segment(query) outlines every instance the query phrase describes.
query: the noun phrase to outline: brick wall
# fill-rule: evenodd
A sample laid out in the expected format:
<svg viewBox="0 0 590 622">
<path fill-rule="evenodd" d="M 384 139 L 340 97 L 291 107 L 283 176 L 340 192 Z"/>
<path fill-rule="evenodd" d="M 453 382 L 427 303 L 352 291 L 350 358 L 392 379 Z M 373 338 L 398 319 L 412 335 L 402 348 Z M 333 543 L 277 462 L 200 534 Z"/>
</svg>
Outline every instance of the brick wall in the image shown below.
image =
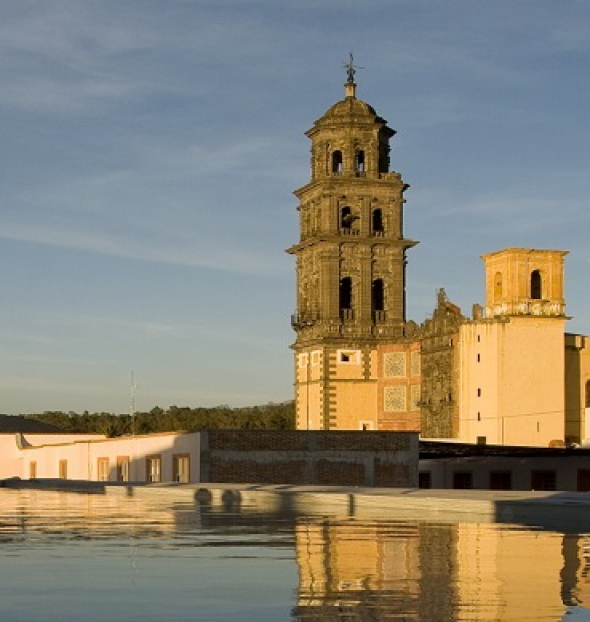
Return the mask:
<svg viewBox="0 0 590 622">
<path fill-rule="evenodd" d="M 221 483 L 250 483 L 306 485 L 335 485 L 397 487 L 416 487 L 418 476 L 418 434 L 412 432 L 332 431 L 270 431 L 248 430 L 211 430 L 201 432 L 201 481 Z"/>
</svg>

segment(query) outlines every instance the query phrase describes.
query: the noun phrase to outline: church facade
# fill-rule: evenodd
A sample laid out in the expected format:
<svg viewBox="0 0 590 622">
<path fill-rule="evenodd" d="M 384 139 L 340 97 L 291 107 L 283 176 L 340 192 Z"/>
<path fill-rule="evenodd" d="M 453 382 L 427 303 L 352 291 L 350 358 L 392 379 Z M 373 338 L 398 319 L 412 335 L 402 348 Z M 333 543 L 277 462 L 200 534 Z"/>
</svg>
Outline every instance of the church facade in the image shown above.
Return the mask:
<svg viewBox="0 0 590 622">
<path fill-rule="evenodd" d="M 558 446 L 581 442 L 590 437 L 585 415 L 590 420 L 590 338 L 565 333 L 564 260 L 567 251 L 511 248 L 483 256 L 486 284 L 485 306 L 475 305 L 470 319 L 439 290 L 437 304 L 431 317 L 420 325 L 406 319 L 406 254 L 417 242 L 404 236 L 403 227 L 404 194 L 408 186 L 390 164 L 390 141 L 395 133 L 370 105 L 357 98 L 354 71 L 350 65 L 343 99 L 332 106 L 305 134 L 311 139 L 311 171 L 309 183 L 294 192 L 299 201 L 299 241 L 287 250 L 296 259 L 296 309 L 291 321 L 296 334 L 294 345 L 296 422 L 300 430 L 366 430 L 419 431 L 422 437 L 506 445 Z"/>
</svg>

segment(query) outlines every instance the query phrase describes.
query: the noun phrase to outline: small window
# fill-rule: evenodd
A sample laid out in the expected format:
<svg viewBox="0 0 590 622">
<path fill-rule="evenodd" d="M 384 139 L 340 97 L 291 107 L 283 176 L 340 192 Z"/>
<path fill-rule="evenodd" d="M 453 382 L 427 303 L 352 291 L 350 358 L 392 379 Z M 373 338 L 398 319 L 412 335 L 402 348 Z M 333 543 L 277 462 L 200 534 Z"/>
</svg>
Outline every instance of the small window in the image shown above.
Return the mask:
<svg viewBox="0 0 590 622">
<path fill-rule="evenodd" d="M 482 393 L 482 392 L 481 388 L 478 388 L 477 391 L 477 396 L 480 397 L 481 397 Z"/>
<path fill-rule="evenodd" d="M 586 408 L 590 408 L 590 380 L 586 380 L 585 391 L 585 406 Z"/>
<path fill-rule="evenodd" d="M 37 477 L 37 462 L 32 460 L 29 464 L 29 478 L 32 479 L 36 479 Z"/>
<path fill-rule="evenodd" d="M 537 491 L 556 491 L 556 472 L 553 470 L 533 470 L 531 473 L 531 489 Z"/>
<path fill-rule="evenodd" d="M 117 481 L 122 482 L 126 482 L 130 481 L 130 460 L 129 456 L 117 456 Z"/>
<path fill-rule="evenodd" d="M 466 471 L 464 472 L 462 471 L 453 473 L 453 489 L 472 489 L 472 473 Z"/>
<path fill-rule="evenodd" d="M 150 483 L 157 483 L 162 481 L 161 462 L 161 455 L 155 455 L 146 457 L 146 481 Z"/>
<path fill-rule="evenodd" d="M 511 471 L 492 471 L 490 474 L 490 490 L 511 490 L 512 486 Z"/>
<path fill-rule="evenodd" d="M 481 360 L 480 354 L 478 352 L 477 357 L 477 362 L 480 362 Z"/>
<path fill-rule="evenodd" d="M 98 481 L 109 481 L 109 458 L 97 458 L 97 475 Z"/>
<path fill-rule="evenodd" d="M 420 471 L 419 474 L 419 488 L 428 489 L 432 489 L 431 472 L 427 471 Z"/>
<path fill-rule="evenodd" d="M 360 352 L 353 350 L 342 350 L 337 353 L 337 359 L 340 363 L 344 363 L 359 364 L 360 358 L 359 359 Z"/>
<path fill-rule="evenodd" d="M 577 476 L 577 491 L 584 492 L 590 492 L 590 469 L 578 469 Z"/>
<path fill-rule="evenodd" d="M 500 272 L 496 272 L 494 279 L 494 297 L 496 301 L 501 300 L 503 293 L 502 274 Z"/>
<path fill-rule="evenodd" d="M 67 479 L 68 475 L 67 464 L 67 460 L 63 459 L 64 460 L 59 460 L 59 478 L 62 479 Z"/>
</svg>

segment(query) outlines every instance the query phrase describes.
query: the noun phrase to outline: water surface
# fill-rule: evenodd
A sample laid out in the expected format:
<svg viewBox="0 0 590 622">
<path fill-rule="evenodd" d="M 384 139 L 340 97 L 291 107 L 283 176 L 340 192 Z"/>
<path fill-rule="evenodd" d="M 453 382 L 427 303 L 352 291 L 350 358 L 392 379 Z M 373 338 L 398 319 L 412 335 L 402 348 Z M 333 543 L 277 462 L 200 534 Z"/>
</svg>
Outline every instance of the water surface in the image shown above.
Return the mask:
<svg viewBox="0 0 590 622">
<path fill-rule="evenodd" d="M 431 520 L 357 519 L 348 517 L 262 513 L 252 506 L 233 511 L 208 508 L 193 502 L 156 498 L 1 489 L 0 494 L 0 620 L 8 622 L 129 621 L 306 621 L 429 621 L 590 620 L 590 537 L 578 530 L 486 523 L 442 523 Z"/>
</svg>

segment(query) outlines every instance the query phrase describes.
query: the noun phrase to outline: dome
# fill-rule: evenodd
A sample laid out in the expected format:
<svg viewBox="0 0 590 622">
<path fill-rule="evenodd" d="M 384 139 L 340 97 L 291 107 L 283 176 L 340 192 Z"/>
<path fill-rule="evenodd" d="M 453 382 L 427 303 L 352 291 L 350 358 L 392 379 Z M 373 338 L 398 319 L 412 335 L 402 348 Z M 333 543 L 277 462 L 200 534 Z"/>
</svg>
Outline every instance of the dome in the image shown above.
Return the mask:
<svg viewBox="0 0 590 622">
<path fill-rule="evenodd" d="M 352 96 L 347 96 L 344 100 L 339 101 L 329 108 L 324 115 L 315 122 L 313 127 L 307 134 L 313 134 L 322 127 L 345 126 L 355 125 L 366 126 L 386 126 L 386 120 L 378 116 L 374 108 L 362 100 Z"/>
</svg>

